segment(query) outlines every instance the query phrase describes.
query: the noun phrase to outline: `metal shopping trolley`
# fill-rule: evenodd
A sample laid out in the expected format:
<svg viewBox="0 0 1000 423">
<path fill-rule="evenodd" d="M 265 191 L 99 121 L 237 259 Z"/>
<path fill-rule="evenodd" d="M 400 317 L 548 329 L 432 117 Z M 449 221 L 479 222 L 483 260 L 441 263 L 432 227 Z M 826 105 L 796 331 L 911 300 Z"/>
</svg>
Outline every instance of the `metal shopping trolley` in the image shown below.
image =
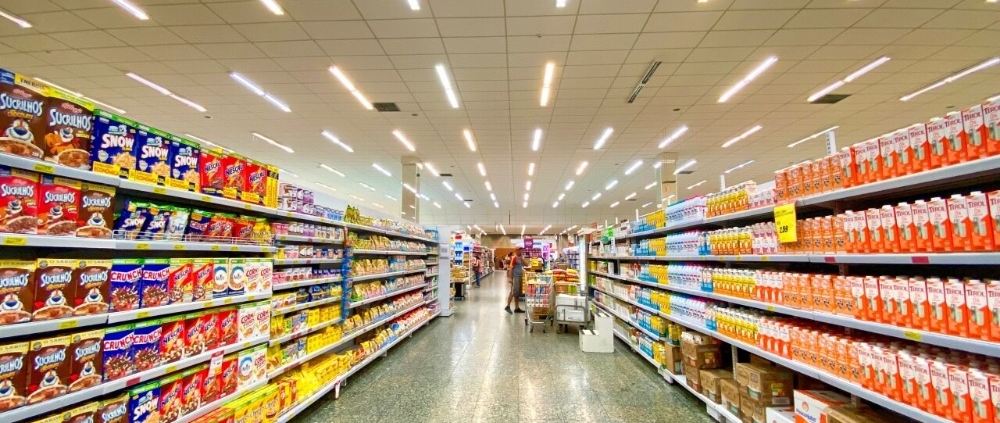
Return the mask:
<svg viewBox="0 0 1000 423">
<path fill-rule="evenodd" d="M 525 273 L 525 300 L 527 309 L 525 321 L 525 325 L 529 328 L 529 332 L 533 332 L 534 325 L 541 325 L 543 333 L 546 333 L 545 324 L 551 324 L 553 316 L 553 287 L 552 276 L 536 273 Z"/>
</svg>

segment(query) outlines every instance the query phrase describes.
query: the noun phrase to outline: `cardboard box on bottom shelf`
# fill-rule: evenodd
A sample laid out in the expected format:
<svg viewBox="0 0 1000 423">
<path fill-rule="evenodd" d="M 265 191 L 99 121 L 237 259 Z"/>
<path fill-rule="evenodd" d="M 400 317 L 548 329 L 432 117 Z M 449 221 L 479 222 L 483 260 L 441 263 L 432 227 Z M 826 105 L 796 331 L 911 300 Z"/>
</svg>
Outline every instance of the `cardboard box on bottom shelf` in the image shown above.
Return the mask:
<svg viewBox="0 0 1000 423">
<path fill-rule="evenodd" d="M 740 388 L 734 379 L 722 379 L 719 381 L 720 389 L 720 393 L 721 405 L 724 407 L 731 413 L 738 416 L 740 413 Z"/>
<path fill-rule="evenodd" d="M 673 374 L 681 374 L 683 370 L 682 366 L 683 358 L 680 347 L 676 347 L 664 344 L 665 343 L 657 343 L 657 358 L 659 363 L 668 371 Z"/>
<path fill-rule="evenodd" d="M 687 385 L 696 391 L 701 392 L 700 374 L 700 370 L 696 367 L 692 366 L 685 362 L 683 365 L 683 372 L 686 379 Z"/>
<path fill-rule="evenodd" d="M 735 379 L 745 393 L 755 400 L 766 406 L 786 406 L 791 404 L 793 389 L 793 372 L 781 368 L 750 363 L 737 363 Z"/>
<path fill-rule="evenodd" d="M 830 407 L 844 406 L 850 403 L 850 399 L 847 397 L 832 391 L 804 390 L 794 390 L 795 423 L 830 423 L 824 411 Z"/>
<path fill-rule="evenodd" d="M 721 395 L 720 382 L 723 380 L 733 380 L 733 373 L 730 371 L 722 369 L 715 369 L 713 370 L 700 370 L 700 380 L 702 387 L 702 392 L 708 399 L 717 404 L 721 402 Z"/>
<path fill-rule="evenodd" d="M 684 364 L 693 366 L 699 369 L 713 369 L 721 367 L 722 358 L 720 345 L 717 340 L 698 333 L 690 332 L 684 332 L 681 336 L 681 351 L 684 358 Z"/>
<path fill-rule="evenodd" d="M 741 392 L 740 397 L 740 416 L 744 423 L 753 423 L 757 422 L 762 423 L 766 420 L 765 406 L 758 401 L 751 397 L 745 392 Z"/>
<path fill-rule="evenodd" d="M 888 423 L 892 421 L 892 418 L 883 413 L 880 413 L 868 408 L 848 406 L 840 406 L 830 407 L 823 411 L 827 423 Z"/>
</svg>

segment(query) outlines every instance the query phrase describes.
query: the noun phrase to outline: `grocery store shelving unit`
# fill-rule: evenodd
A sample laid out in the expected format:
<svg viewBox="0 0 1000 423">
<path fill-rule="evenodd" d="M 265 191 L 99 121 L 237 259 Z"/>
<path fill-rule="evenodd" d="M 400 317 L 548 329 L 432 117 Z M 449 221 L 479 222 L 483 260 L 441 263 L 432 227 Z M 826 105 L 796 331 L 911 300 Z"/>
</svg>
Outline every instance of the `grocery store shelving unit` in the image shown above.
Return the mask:
<svg viewBox="0 0 1000 423">
<path fill-rule="evenodd" d="M 622 265 L 634 262 L 719 262 L 719 267 L 737 267 L 741 262 L 795 264 L 813 266 L 826 272 L 848 272 L 846 265 L 1000 266 L 1000 252 L 869 254 L 794 254 L 718 256 L 704 255 L 632 256 L 624 253 L 631 246 L 616 243 L 662 236 L 690 229 L 740 226 L 773 219 L 774 206 L 770 206 L 708 218 L 667 224 L 662 228 L 627 234 L 623 233 L 590 243 L 592 254 L 585 254 L 585 267 L 589 274 L 590 288 L 631 306 L 654 314 L 692 330 L 709 335 L 732 346 L 734 358 L 739 350 L 755 354 L 801 374 L 814 378 L 855 397 L 921 422 L 946 422 L 950 421 L 867 389 L 817 368 L 766 351 L 756 346 L 727 336 L 694 322 L 685 320 L 601 289 L 591 282 L 596 278 L 606 278 L 617 283 L 634 284 L 704 298 L 871 333 L 994 357 L 1000 357 L 1000 343 L 984 341 L 856 319 L 851 317 L 769 303 L 751 298 L 741 298 L 704 291 L 698 287 L 677 286 L 631 277 Z M 801 198 L 794 202 L 797 211 L 807 213 L 828 210 L 840 211 L 860 204 L 873 206 L 892 203 L 892 199 L 943 190 L 971 191 L 970 187 L 988 177 L 1000 176 L 1000 157 L 994 156 L 956 165 Z M 728 422 L 738 422 L 739 418 L 688 387 L 683 376 L 660 371 L 663 377 L 677 382 L 707 404 L 710 413 Z M 595 305 L 614 315 L 616 319 L 649 335 L 648 331 L 610 308 L 595 301 Z M 624 335 L 615 334 L 649 361 Z M 597 270 L 596 262 L 607 263 L 607 271 Z M 963 267 L 950 267 L 951 271 L 960 272 Z"/>
</svg>

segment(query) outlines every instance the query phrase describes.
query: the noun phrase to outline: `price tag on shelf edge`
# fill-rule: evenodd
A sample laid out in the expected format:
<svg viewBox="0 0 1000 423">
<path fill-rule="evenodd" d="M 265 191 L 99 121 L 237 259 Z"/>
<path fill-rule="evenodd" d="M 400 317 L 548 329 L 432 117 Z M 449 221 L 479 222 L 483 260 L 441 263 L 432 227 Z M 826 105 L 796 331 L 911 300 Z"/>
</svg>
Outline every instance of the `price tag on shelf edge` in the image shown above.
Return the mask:
<svg viewBox="0 0 1000 423">
<path fill-rule="evenodd" d="M 779 242 L 784 243 L 792 243 L 797 241 L 797 230 L 796 225 L 797 221 L 796 217 L 795 202 L 781 205 L 775 207 L 774 212 L 775 227 L 778 235 Z"/>
</svg>

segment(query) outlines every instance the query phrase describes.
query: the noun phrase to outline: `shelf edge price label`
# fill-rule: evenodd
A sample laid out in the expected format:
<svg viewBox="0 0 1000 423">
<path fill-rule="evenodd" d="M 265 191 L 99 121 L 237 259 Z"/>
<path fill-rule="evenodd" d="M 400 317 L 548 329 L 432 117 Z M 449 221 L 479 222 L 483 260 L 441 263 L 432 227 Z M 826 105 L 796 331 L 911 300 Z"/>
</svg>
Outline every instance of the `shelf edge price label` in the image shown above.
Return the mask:
<svg viewBox="0 0 1000 423">
<path fill-rule="evenodd" d="M 146 243 L 139 243 L 135 245 L 136 250 L 149 250 L 150 248 L 150 244 Z"/>
<path fill-rule="evenodd" d="M 910 330 L 906 330 L 903 332 L 904 338 L 905 338 L 910 340 L 919 342 L 922 341 L 922 334 L 919 332 L 914 331 Z"/>
<path fill-rule="evenodd" d="M 41 173 L 54 174 L 55 172 L 54 166 L 52 165 L 40 163 L 36 163 L 33 167 L 34 170 Z"/>
<path fill-rule="evenodd" d="M 68 329 L 75 328 L 79 326 L 79 321 L 77 320 L 68 320 L 70 321 L 65 321 L 60 323 L 58 327 L 60 330 L 64 329 Z"/>
<path fill-rule="evenodd" d="M 155 187 L 153 190 L 154 193 L 163 195 L 167 193 L 166 189 L 162 187 Z"/>
<path fill-rule="evenodd" d="M 784 243 L 792 243 L 797 241 L 797 229 L 796 225 L 797 221 L 796 217 L 795 202 L 781 205 L 775 207 L 774 212 L 775 227 L 778 235 L 779 242 Z"/>
<path fill-rule="evenodd" d="M 22 236 L 4 236 L 2 245 L 7 246 L 27 246 L 27 238 Z"/>
</svg>

